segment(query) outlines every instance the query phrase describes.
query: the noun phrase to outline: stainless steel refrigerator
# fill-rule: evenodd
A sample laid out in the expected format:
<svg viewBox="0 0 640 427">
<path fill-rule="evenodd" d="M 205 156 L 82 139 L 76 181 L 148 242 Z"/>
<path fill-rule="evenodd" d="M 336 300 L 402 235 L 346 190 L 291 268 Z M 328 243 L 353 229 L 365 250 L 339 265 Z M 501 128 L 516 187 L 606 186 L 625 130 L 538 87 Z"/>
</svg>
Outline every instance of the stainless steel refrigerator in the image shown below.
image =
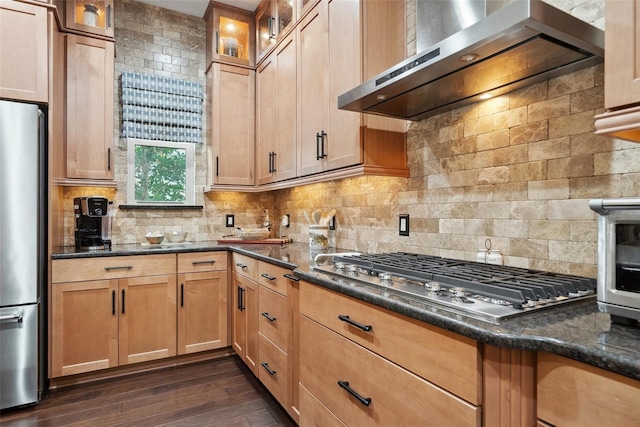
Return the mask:
<svg viewBox="0 0 640 427">
<path fill-rule="evenodd" d="M 47 202 L 46 122 L 44 113 L 37 105 L 6 101 L 0 101 L 0 409 L 37 403 L 45 380 L 43 365 L 46 345 L 44 308 L 47 246 L 46 212 Z"/>
</svg>

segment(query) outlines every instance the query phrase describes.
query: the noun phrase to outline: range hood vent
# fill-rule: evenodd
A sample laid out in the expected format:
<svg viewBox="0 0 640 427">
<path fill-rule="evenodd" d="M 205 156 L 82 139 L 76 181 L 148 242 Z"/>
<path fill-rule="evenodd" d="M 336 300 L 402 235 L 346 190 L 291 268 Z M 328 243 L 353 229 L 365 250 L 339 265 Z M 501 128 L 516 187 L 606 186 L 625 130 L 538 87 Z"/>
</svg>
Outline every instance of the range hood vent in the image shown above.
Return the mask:
<svg viewBox="0 0 640 427">
<path fill-rule="evenodd" d="M 600 63 L 604 56 L 604 32 L 597 28 L 539 0 L 484 0 L 432 1 L 418 0 L 417 44 L 419 53 L 338 97 L 338 107 L 341 109 L 411 120 L 419 120 L 494 96 L 498 96 L 523 87 Z M 435 42 L 429 39 L 437 36 L 438 28 L 444 28 L 445 33 L 453 28 L 457 31 Z M 472 25 L 463 22 L 479 10 L 483 16 L 479 18 L 471 17 Z M 445 7 L 447 11 L 436 10 Z"/>
</svg>

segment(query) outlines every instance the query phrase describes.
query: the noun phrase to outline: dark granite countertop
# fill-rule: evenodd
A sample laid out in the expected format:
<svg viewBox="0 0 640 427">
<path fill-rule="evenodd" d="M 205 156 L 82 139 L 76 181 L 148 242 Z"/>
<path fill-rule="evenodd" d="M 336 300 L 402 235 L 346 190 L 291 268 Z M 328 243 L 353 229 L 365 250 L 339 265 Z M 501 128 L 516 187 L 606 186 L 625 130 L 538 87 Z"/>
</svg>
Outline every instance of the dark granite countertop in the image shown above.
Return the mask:
<svg viewBox="0 0 640 427">
<path fill-rule="evenodd" d="M 76 252 L 75 248 L 55 248 L 52 259 L 139 255 L 184 252 L 228 250 L 245 254 L 287 268 L 291 268 L 297 276 L 304 280 L 407 316 L 495 346 L 536 351 L 545 351 L 564 356 L 635 379 L 640 380 L 640 327 L 612 324 L 607 314 L 598 311 L 595 299 L 582 301 L 550 308 L 493 324 L 446 311 L 412 298 L 388 293 L 383 289 L 368 285 L 341 280 L 337 281 L 313 269 L 313 258 L 319 253 L 346 252 L 335 248 L 311 252 L 306 244 L 269 245 L 255 244 L 220 245 L 215 242 L 200 242 L 182 245 L 151 246 L 133 245 L 117 245 L 110 251 Z"/>
</svg>

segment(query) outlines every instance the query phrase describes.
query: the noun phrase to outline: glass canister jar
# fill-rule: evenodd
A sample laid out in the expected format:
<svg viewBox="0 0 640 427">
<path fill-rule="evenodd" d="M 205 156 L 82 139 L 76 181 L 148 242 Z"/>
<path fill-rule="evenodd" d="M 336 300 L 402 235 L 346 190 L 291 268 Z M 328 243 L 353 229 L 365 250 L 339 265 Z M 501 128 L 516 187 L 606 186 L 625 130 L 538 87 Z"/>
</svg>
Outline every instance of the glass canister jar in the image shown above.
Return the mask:
<svg viewBox="0 0 640 427">
<path fill-rule="evenodd" d="M 310 224 L 309 227 L 309 246 L 312 248 L 324 248 L 328 246 L 328 233 L 329 229 L 328 225 Z"/>
<path fill-rule="evenodd" d="M 98 9 L 95 5 L 91 4 L 85 4 L 83 14 L 83 24 L 90 26 L 96 27 L 98 24 Z"/>
</svg>

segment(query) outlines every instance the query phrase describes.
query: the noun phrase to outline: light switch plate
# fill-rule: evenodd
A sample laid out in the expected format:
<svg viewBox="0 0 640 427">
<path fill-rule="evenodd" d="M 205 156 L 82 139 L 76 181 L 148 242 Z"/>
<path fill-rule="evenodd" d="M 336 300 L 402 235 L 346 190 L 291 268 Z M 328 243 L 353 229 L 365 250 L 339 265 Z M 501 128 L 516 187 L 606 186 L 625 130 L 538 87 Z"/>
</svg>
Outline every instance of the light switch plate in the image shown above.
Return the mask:
<svg viewBox="0 0 640 427">
<path fill-rule="evenodd" d="M 404 236 L 409 236 L 410 227 L 409 224 L 409 214 L 400 214 L 399 217 L 399 235 Z"/>
<path fill-rule="evenodd" d="M 234 227 L 234 215 L 232 214 L 228 214 L 226 215 L 226 219 L 225 221 L 226 227 Z"/>
</svg>

